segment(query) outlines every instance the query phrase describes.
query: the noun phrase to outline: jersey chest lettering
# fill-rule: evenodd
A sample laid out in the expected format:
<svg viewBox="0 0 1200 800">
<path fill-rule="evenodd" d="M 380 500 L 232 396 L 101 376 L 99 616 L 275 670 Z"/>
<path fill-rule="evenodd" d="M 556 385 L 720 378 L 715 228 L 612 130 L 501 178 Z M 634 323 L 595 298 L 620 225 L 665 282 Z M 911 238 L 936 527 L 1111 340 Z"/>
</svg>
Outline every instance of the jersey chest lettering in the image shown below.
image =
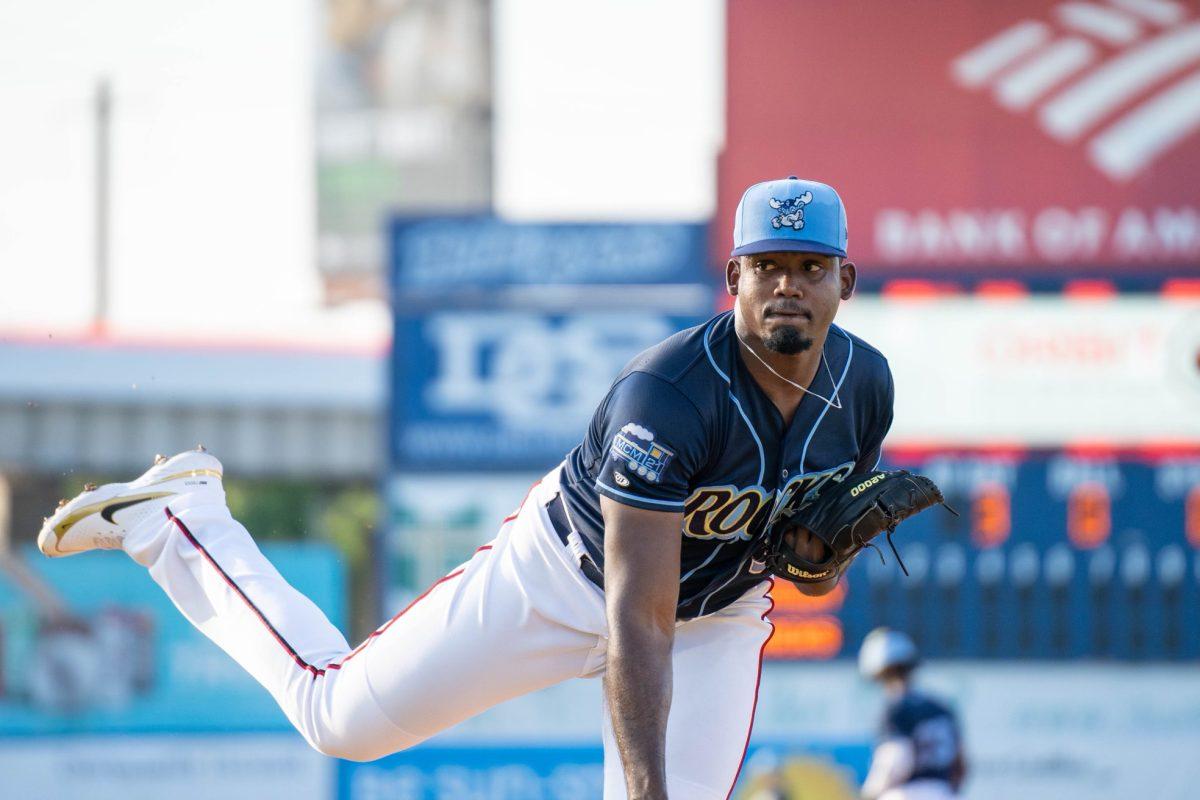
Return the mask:
<svg viewBox="0 0 1200 800">
<path fill-rule="evenodd" d="M 703 487 L 694 490 L 685 504 L 683 530 L 684 535 L 694 539 L 727 541 L 735 539 L 745 541 L 756 536 L 779 510 L 812 502 L 829 481 L 841 482 L 853 469 L 855 462 L 848 462 L 831 469 L 794 476 L 780 491 L 770 490 L 758 485 L 742 488 L 730 485 Z"/>
<path fill-rule="evenodd" d="M 685 504 L 683 531 L 690 538 L 727 540 L 736 539 L 746 540 L 750 538 L 754 523 L 759 517 L 769 513 L 773 504 L 774 492 L 767 492 L 763 487 L 754 486 L 743 489 L 733 486 L 703 487 L 694 491 Z"/>
<path fill-rule="evenodd" d="M 797 476 L 788 481 L 780 492 L 780 501 L 777 505 L 778 510 L 801 508 L 817 499 L 825 486 L 831 481 L 839 483 L 853 472 L 855 461 L 848 461 L 838 466 L 827 470 Z"/>
</svg>

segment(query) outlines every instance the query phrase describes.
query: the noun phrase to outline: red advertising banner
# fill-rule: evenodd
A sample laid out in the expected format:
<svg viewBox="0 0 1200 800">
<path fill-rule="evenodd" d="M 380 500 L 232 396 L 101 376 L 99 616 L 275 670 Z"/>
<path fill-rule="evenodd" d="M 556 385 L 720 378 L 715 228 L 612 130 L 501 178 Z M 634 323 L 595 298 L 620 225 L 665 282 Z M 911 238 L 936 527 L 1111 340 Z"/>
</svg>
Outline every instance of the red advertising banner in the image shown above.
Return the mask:
<svg viewBox="0 0 1200 800">
<path fill-rule="evenodd" d="M 832 184 L 848 206 L 850 256 L 870 274 L 897 277 L 916 274 L 1027 277 L 1061 274 L 1134 279 L 1143 274 L 1200 274 L 1200 6 L 1173 0 L 1099 0 L 1055 3 L 1042 0 L 911 0 L 846 4 L 815 0 L 735 0 L 728 4 L 727 145 L 721 164 L 716 246 L 719 256 L 729 251 L 733 212 L 741 192 L 750 183 L 793 174 Z"/>
</svg>

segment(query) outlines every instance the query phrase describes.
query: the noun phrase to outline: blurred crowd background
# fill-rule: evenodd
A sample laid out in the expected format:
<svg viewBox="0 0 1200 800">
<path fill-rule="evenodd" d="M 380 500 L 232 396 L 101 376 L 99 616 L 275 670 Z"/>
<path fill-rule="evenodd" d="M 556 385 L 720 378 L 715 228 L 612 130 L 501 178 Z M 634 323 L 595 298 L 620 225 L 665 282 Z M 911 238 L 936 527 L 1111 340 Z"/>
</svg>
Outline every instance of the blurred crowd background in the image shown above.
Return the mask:
<svg viewBox="0 0 1200 800">
<path fill-rule="evenodd" d="M 363 800 L 583 800 L 600 796 L 599 682 L 576 682 L 503 706 L 410 752 L 367 765 L 335 762 L 308 751 L 263 690 L 183 621 L 148 578 L 119 553 L 47 563 L 31 547 L 43 515 L 87 481 L 129 480 L 160 454 L 204 444 L 225 462 L 230 504 L 282 571 L 357 641 L 488 538 L 531 483 L 579 440 L 594 405 L 630 355 L 729 306 L 721 284 L 737 198 L 749 183 L 794 174 L 833 184 L 844 198 L 861 287 L 838 321 L 888 354 L 896 378 L 896 420 L 883 461 L 929 473 L 963 515 L 922 514 L 896 537 L 910 576 L 866 554 L 832 595 L 811 600 L 779 584 L 754 737 L 735 797 L 841 800 L 858 796 L 884 701 L 855 671 L 853 656 L 868 629 L 887 624 L 911 634 L 927 660 L 921 678 L 959 709 L 972 768 L 966 798 L 1191 798 L 1200 779 L 1200 80 L 1200 6 L 1187 0 L 917 0 L 847 4 L 799 0 L 265 0 L 256 3 L 52 0 L 0 6 L 0 756 L 5 796 L 28 798 L 263 797 Z"/>
</svg>

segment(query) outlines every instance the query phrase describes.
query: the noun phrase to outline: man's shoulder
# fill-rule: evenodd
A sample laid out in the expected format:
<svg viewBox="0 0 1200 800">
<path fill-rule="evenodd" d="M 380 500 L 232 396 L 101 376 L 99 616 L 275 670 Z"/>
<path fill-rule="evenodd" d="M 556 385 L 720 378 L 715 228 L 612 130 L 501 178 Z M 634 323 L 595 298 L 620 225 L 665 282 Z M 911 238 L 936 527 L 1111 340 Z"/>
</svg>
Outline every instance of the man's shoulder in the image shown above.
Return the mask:
<svg viewBox="0 0 1200 800">
<path fill-rule="evenodd" d="M 849 379 L 847 388 L 867 396 L 888 397 L 892 391 L 892 375 L 888 361 L 881 351 L 860 337 L 838 326 L 833 325 L 828 340 L 838 340 L 846 352 L 844 356 Z M 833 362 L 837 364 L 837 357 L 833 356 Z"/>
<path fill-rule="evenodd" d="M 910 725 L 923 720 L 935 717 L 946 716 L 953 717 L 953 713 L 947 704 L 925 692 L 920 690 L 913 689 L 908 692 L 897 701 L 892 708 L 892 712 L 896 718 L 906 720 Z"/>
<path fill-rule="evenodd" d="M 859 336 L 835 324 L 830 327 L 852 344 L 855 358 L 861 359 L 869 366 L 885 372 L 889 369 L 887 357 L 877 348 Z"/>
<path fill-rule="evenodd" d="M 652 376 L 685 392 L 695 388 L 698 382 L 706 382 L 718 377 L 719 373 L 713 369 L 718 355 L 713 349 L 723 341 L 728 322 L 727 313 L 710 319 L 701 324 L 678 332 L 638 354 L 623 369 L 618 381 L 636 373 Z"/>
</svg>

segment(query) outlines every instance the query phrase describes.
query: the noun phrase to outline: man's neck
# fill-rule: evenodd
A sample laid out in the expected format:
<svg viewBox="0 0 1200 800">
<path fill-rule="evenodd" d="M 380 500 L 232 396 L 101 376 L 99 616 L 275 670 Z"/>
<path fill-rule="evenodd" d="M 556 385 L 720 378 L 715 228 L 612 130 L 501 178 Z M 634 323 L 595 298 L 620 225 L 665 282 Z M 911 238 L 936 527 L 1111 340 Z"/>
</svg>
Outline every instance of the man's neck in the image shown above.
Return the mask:
<svg viewBox="0 0 1200 800">
<path fill-rule="evenodd" d="M 807 389 L 812 383 L 819 369 L 825 337 L 824 334 L 807 349 L 797 354 L 787 355 L 775 352 L 767 348 L 762 340 L 748 333 L 739 319 L 735 314 L 734 324 L 739 342 L 739 355 L 755 381 L 781 413 L 786 424 L 790 422 Z"/>
</svg>

